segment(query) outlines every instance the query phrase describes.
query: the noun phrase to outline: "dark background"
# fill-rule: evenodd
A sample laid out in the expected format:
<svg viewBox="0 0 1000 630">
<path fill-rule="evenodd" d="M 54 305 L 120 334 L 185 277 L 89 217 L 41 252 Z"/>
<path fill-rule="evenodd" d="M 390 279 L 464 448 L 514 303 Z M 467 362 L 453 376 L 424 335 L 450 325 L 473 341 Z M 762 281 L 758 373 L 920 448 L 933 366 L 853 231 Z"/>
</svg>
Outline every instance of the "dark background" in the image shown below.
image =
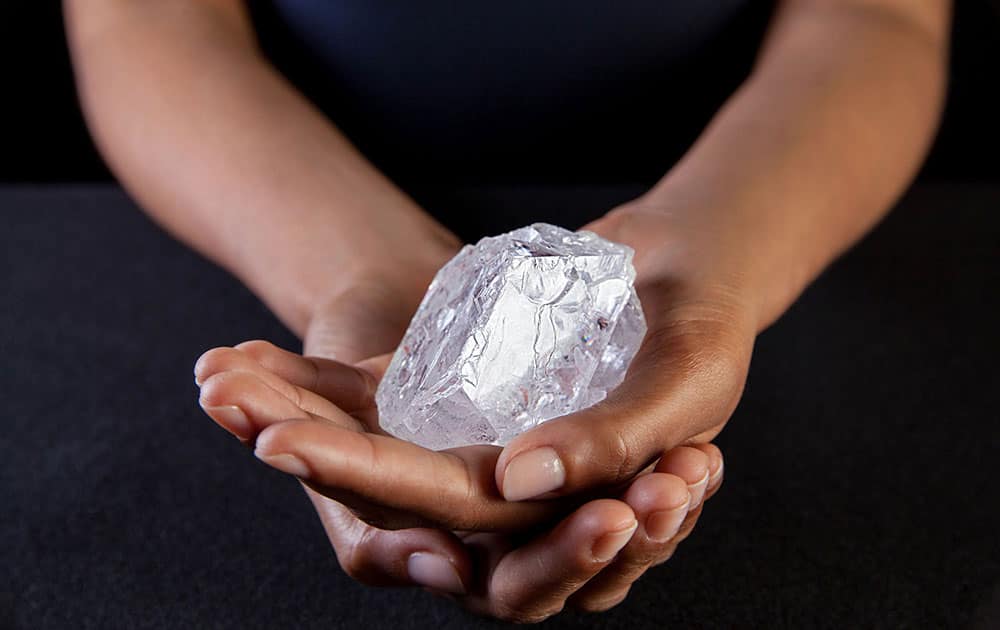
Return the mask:
<svg viewBox="0 0 1000 630">
<path fill-rule="evenodd" d="M 120 190 L 66 182 L 109 182 L 76 108 L 57 1 L 0 1 L 0 399 L 0 627 L 25 628 L 502 628 L 506 625 L 477 619 L 417 591 L 362 588 L 340 572 L 305 497 L 288 477 L 260 465 L 199 411 L 190 370 L 196 356 L 207 347 L 261 337 L 293 349 L 297 342 L 242 285 L 152 225 Z M 817 281 L 779 323 L 759 337 L 745 397 L 719 443 L 726 455 L 727 484 L 708 506 L 698 529 L 671 561 L 640 580 L 625 603 L 605 615 L 560 614 L 545 628 L 949 628 L 1000 629 L 1000 503 L 997 499 L 1000 288 L 1000 89 L 1000 14 L 994 1 L 961 0 L 957 6 L 951 90 L 944 125 L 921 179 L 883 223 Z M 513 190 L 456 196 L 456 205 L 476 209 L 484 220 L 512 209 L 559 223 L 559 208 L 596 213 L 635 196 L 637 189 Z"/>
<path fill-rule="evenodd" d="M 62 27 L 60 3 L 56 0 L 7 0 L 0 4 L 0 155 L 0 182 L 33 182 L 104 181 L 110 177 L 90 141 L 77 105 Z M 922 178 L 1000 181 L 1000 0 L 959 0 L 956 6 L 950 93 L 940 134 L 923 173 Z"/>
</svg>

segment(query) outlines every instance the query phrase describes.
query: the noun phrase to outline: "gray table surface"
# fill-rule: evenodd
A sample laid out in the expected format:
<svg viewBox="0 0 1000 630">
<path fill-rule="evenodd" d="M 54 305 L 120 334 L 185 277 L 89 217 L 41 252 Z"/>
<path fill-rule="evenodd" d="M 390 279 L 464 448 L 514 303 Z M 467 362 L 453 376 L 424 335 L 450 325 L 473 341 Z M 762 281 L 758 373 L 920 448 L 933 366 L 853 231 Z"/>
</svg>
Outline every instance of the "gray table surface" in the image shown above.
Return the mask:
<svg viewBox="0 0 1000 630">
<path fill-rule="evenodd" d="M 205 348 L 263 336 L 292 349 L 297 341 L 239 284 L 160 232 L 115 187 L 0 188 L 0 627 L 38 628 L 191 627 L 439 628 L 496 627 L 416 590 L 379 590 L 356 585 L 342 574 L 305 499 L 292 480 L 264 467 L 199 413 L 191 372 L 193 361 Z M 670 562 L 644 576 L 625 603 L 603 615 L 564 614 L 545 624 L 552 627 L 642 628 L 821 627 L 1000 628 L 1000 368 L 1000 263 L 1000 188 L 968 184 L 917 186 L 884 224 L 825 274 L 778 324 L 760 336 L 745 397 L 719 442 L 727 456 L 727 483 L 708 506 L 698 529 Z M 442 196 L 465 209 L 460 228 L 467 235 L 534 218 L 570 221 L 572 207 L 591 214 L 633 193 L 625 189 L 494 189 Z"/>
</svg>

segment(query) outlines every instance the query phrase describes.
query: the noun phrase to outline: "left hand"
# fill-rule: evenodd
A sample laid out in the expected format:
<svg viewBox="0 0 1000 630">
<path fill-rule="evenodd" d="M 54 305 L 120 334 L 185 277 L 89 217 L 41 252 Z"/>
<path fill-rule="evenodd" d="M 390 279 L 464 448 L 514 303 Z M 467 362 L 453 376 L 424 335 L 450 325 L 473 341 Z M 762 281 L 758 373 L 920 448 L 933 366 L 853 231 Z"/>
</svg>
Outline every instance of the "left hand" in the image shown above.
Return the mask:
<svg viewBox="0 0 1000 630">
<path fill-rule="evenodd" d="M 728 243 L 694 212 L 674 212 L 643 198 L 618 208 L 585 228 L 635 249 L 636 284 L 649 329 L 623 383 L 598 405 L 545 423 L 515 438 L 500 454 L 495 471 L 497 485 L 508 500 L 564 497 L 626 482 L 670 450 L 680 445 L 708 443 L 720 432 L 734 410 L 743 391 L 757 328 L 757 305 L 744 288 L 744 271 L 737 248 L 727 251 Z"/>
</svg>

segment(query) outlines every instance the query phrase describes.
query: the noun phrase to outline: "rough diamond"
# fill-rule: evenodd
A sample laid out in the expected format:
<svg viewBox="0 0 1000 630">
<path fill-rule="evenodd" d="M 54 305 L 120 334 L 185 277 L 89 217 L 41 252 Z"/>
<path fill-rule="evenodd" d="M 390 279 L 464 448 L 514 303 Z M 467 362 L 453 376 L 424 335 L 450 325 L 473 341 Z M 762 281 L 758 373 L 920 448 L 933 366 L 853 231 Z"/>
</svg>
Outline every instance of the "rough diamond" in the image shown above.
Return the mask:
<svg viewBox="0 0 1000 630">
<path fill-rule="evenodd" d="M 471 444 L 505 444 L 517 435 L 545 421 L 594 405 L 619 385 L 647 330 L 634 285 L 633 250 L 586 231 L 574 232 L 547 224 L 539 223 L 465 246 L 434 278 L 376 392 L 381 427 L 390 434 L 435 450 Z"/>
</svg>

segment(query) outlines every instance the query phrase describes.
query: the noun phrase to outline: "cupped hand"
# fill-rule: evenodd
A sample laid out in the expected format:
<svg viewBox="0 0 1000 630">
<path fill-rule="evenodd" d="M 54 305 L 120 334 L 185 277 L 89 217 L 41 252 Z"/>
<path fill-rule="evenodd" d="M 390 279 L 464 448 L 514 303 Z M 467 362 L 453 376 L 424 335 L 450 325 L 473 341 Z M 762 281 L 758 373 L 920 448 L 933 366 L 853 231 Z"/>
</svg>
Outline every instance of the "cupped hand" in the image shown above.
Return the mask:
<svg viewBox="0 0 1000 630">
<path fill-rule="evenodd" d="M 416 302 L 400 305 L 399 293 L 373 282 L 332 300 L 315 319 L 305 340 L 308 359 L 259 341 L 208 351 L 196 365 L 196 378 L 202 385 L 201 402 L 210 416 L 241 439 L 255 445 L 259 458 L 304 480 L 343 569 L 361 582 L 379 585 L 421 585 L 456 595 L 469 609 L 506 619 L 539 620 L 570 604 L 588 610 L 603 610 L 621 601 L 634 581 L 651 565 L 665 560 L 696 523 L 703 502 L 722 482 L 722 456 L 714 446 L 681 447 L 667 454 L 647 473 L 591 502 L 575 496 L 558 502 L 505 502 L 493 480 L 499 448 L 479 446 L 436 453 L 387 436 L 378 429 L 372 394 L 387 355 L 361 360 L 396 346 Z M 326 357 L 360 362 L 356 368 Z"/>
<path fill-rule="evenodd" d="M 704 498 L 717 490 L 722 474 L 721 454 L 711 445 L 675 448 L 613 499 L 597 499 L 586 502 L 506 502 L 494 488 L 492 474 L 499 448 L 471 446 L 438 453 L 383 435 L 371 425 L 373 381 L 366 370 L 315 357 L 302 357 L 259 341 L 231 348 L 211 350 L 199 362 L 203 404 L 210 415 L 241 439 L 255 443 L 255 454 L 268 464 L 303 480 L 309 487 L 343 567 L 353 577 L 372 584 L 420 584 L 451 593 L 472 610 L 508 619 L 530 621 L 547 617 L 570 603 L 588 610 L 601 610 L 622 601 L 632 583 L 651 565 L 665 560 L 696 523 Z M 241 409 L 238 424 L 218 409 Z"/>
<path fill-rule="evenodd" d="M 668 209 L 639 202 L 624 205 L 586 228 L 635 249 L 636 284 L 649 329 L 622 385 L 601 403 L 578 413 L 551 420 L 513 439 L 498 459 L 495 472 L 497 485 L 509 501 L 541 498 L 555 500 L 618 485 L 630 479 L 677 445 L 705 443 L 715 438 L 732 414 L 742 394 L 757 328 L 756 305 L 743 289 L 742 270 L 725 242 L 684 213 L 671 214 Z"/>
</svg>

